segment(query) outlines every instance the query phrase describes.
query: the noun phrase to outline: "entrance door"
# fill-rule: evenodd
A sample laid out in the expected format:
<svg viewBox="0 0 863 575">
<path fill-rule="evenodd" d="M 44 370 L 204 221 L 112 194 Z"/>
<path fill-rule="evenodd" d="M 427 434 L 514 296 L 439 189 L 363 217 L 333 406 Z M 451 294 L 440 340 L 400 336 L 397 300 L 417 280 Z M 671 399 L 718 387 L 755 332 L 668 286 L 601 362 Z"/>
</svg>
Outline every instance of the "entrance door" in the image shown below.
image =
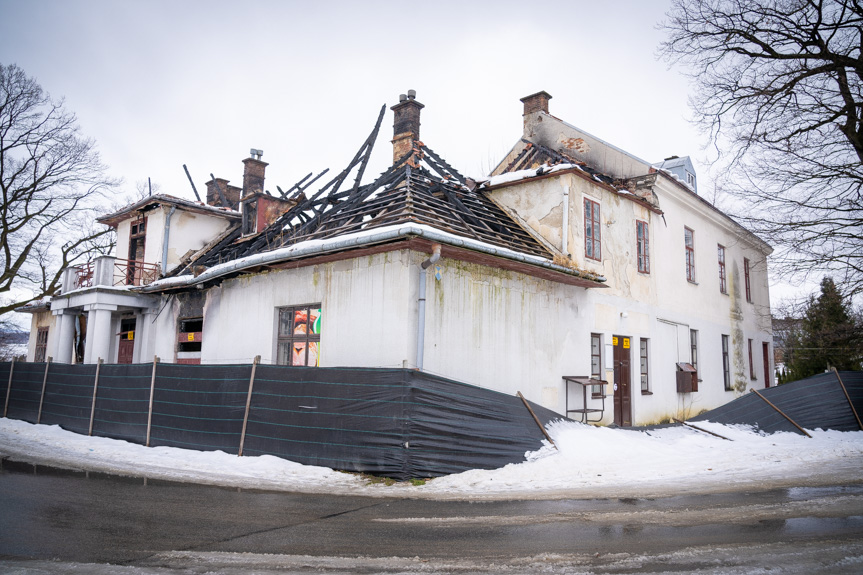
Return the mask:
<svg viewBox="0 0 863 575">
<path fill-rule="evenodd" d="M 133 363 L 134 342 L 134 338 L 136 323 L 136 319 L 123 319 L 121 322 L 121 329 L 118 352 L 118 364 L 129 364 Z"/>
<path fill-rule="evenodd" d="M 631 379 L 630 366 L 631 338 L 627 336 L 613 336 L 612 340 L 613 346 L 613 366 L 614 412 L 614 423 L 620 426 L 632 426 L 631 405 Z"/>
<path fill-rule="evenodd" d="M 773 380 L 770 368 L 769 355 L 769 345 L 766 341 L 762 343 L 763 349 L 763 364 L 764 374 L 765 388 L 770 387 Z"/>
</svg>

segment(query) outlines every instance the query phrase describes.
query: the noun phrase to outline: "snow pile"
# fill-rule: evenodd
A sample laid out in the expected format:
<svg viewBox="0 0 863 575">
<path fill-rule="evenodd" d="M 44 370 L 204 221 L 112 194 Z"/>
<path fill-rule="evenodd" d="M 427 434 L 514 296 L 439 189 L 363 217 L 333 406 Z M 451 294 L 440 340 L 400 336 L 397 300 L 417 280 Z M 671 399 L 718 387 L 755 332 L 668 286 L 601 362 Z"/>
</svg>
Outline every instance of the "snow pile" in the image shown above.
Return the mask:
<svg viewBox="0 0 863 575">
<path fill-rule="evenodd" d="M 340 473 L 327 468 L 307 466 L 270 456 L 239 457 L 221 452 L 203 452 L 165 447 L 148 448 L 118 440 L 78 435 L 53 426 L 38 426 L 16 420 L 0 419 L 0 456 L 40 464 L 102 472 L 245 488 L 368 495 L 448 498 L 644 496 L 765 487 L 859 483 L 863 460 L 863 432 L 813 431 L 811 439 L 795 433 L 760 434 L 747 427 L 700 422 L 699 426 L 727 437 L 729 441 L 683 427 L 674 427 L 642 432 L 590 426 L 566 421 L 552 423 L 548 430 L 556 444 L 527 454 L 527 461 L 494 470 L 475 470 L 432 480 L 421 486 L 402 484 L 390 487 L 370 484 L 358 475 Z"/>
</svg>

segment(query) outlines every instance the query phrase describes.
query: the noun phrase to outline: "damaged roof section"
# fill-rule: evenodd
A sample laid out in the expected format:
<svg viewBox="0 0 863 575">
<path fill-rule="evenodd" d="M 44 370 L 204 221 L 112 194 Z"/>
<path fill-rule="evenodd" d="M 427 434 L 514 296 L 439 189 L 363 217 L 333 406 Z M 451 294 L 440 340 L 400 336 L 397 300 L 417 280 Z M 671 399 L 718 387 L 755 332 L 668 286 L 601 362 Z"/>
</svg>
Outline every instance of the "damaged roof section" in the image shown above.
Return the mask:
<svg viewBox="0 0 863 575">
<path fill-rule="evenodd" d="M 359 233 L 364 237 L 373 230 L 408 224 L 416 224 L 487 245 L 535 258 L 553 261 L 555 255 L 481 191 L 467 185 L 465 177 L 419 139 L 419 111 L 422 107 L 410 91 L 393 109 L 395 115 L 394 164 L 368 185 L 360 182 L 367 165 L 385 113 L 385 105 L 381 110 L 373 130 L 346 168 L 311 196 L 299 191 L 289 197 L 297 203 L 255 236 L 244 238 L 238 229 L 227 235 L 178 273 L 193 269 L 197 271 L 313 240 L 326 240 Z M 590 284 L 601 285 L 602 277 L 558 265 L 560 272 L 582 277 Z"/>
</svg>

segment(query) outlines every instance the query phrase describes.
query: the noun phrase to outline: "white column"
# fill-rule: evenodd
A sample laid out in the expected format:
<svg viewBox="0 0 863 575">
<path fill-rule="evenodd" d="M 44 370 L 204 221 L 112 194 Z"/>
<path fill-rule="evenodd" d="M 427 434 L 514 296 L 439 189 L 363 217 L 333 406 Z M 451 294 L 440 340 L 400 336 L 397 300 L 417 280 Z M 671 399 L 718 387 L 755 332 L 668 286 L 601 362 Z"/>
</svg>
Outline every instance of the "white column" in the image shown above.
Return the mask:
<svg viewBox="0 0 863 575">
<path fill-rule="evenodd" d="M 55 310 L 52 315 L 57 316 L 57 323 L 58 331 L 57 335 L 54 339 L 54 346 L 51 354 L 54 362 L 61 363 L 72 363 L 72 355 L 74 342 L 75 328 L 74 324 L 76 315 L 67 310 Z"/>
<path fill-rule="evenodd" d="M 111 342 L 114 335 L 112 328 L 112 312 L 117 310 L 117 306 L 113 305 L 99 304 L 90 304 L 88 310 L 87 335 L 85 349 L 84 363 L 96 363 L 99 357 L 104 359 L 108 358 Z"/>
<path fill-rule="evenodd" d="M 135 350 L 133 360 L 136 363 L 144 363 L 151 362 L 154 355 L 154 342 L 152 336 L 154 332 L 153 322 L 156 316 L 156 310 L 152 309 L 142 309 L 137 316 L 135 338 L 136 336 Z M 172 359 L 167 361 L 174 361 Z"/>
</svg>

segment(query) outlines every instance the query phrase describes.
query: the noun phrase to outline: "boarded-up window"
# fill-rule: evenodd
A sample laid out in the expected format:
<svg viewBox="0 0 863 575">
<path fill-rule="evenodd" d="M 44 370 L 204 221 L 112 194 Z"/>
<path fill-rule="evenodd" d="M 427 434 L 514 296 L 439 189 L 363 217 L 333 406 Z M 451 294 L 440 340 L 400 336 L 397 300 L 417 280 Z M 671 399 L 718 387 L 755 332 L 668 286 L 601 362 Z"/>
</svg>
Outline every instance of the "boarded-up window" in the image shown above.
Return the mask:
<svg viewBox="0 0 863 575">
<path fill-rule="evenodd" d="M 49 329 L 48 327 L 39 327 L 37 333 L 34 360 L 36 362 L 45 362 L 46 360 Z"/>
<path fill-rule="evenodd" d="M 319 366 L 321 323 L 321 304 L 316 304 L 279 308 L 279 319 L 277 353 L 277 363 L 282 365 L 303 366 Z"/>
<path fill-rule="evenodd" d="M 585 241 L 585 256 L 590 259 L 601 260 L 601 240 L 600 217 L 600 205 L 595 201 L 585 198 L 584 203 Z"/>
<path fill-rule="evenodd" d="M 186 364 L 201 364 L 203 317 L 188 317 L 179 319 L 178 326 L 177 363 Z"/>
</svg>

